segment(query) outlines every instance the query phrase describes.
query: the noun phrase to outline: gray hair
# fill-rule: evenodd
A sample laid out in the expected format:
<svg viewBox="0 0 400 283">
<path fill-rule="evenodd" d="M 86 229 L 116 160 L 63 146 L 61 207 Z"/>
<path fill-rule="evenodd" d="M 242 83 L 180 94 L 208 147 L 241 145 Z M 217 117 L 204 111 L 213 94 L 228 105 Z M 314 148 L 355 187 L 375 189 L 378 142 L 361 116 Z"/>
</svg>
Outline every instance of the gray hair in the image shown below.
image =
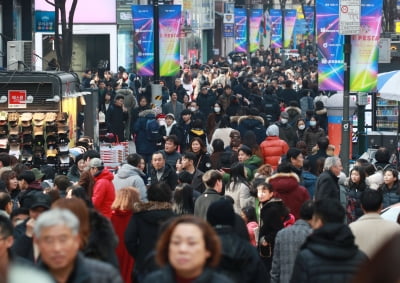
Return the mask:
<svg viewBox="0 0 400 283">
<path fill-rule="evenodd" d="M 42 229 L 54 226 L 58 226 L 62 225 L 67 227 L 71 229 L 73 234 L 76 235 L 79 233 L 80 224 L 78 219 L 71 211 L 66 209 L 54 208 L 43 213 L 38 217 L 35 223 L 34 228 L 34 234 L 36 238 L 40 238 L 40 236 Z"/>
<path fill-rule="evenodd" d="M 334 166 L 335 166 L 340 162 L 340 158 L 335 156 L 331 157 L 327 157 L 325 160 L 324 165 L 324 170 L 329 170 Z"/>
</svg>

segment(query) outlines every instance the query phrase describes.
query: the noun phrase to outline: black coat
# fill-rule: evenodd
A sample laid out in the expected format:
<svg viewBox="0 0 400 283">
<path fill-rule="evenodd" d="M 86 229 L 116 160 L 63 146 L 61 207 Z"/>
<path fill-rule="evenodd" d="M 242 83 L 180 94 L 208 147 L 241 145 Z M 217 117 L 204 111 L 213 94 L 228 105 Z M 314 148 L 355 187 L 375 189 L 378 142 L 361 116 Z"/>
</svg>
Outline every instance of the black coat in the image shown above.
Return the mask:
<svg viewBox="0 0 400 283">
<path fill-rule="evenodd" d="M 156 282 L 163 283 L 177 283 L 176 279 L 175 274 L 171 266 L 165 266 L 165 267 L 148 275 L 142 283 L 152 283 Z M 223 275 L 218 274 L 217 272 L 211 269 L 206 268 L 199 277 L 190 282 L 197 283 L 232 283 L 234 282 Z"/>
<path fill-rule="evenodd" d="M 115 105 L 110 105 L 110 106 L 106 114 L 106 118 L 108 129 L 117 136 L 118 136 L 119 141 L 123 141 L 125 140 L 124 136 L 125 122 L 127 121 L 128 117 L 128 112 L 124 112 L 122 107 L 119 107 L 114 104 Z"/>
<path fill-rule="evenodd" d="M 338 181 L 339 178 L 333 174 L 330 170 L 325 170 L 318 178 L 316 183 L 315 192 L 315 200 L 326 199 L 328 198 L 333 199 L 340 200 L 340 190 L 339 186 Z"/>
<path fill-rule="evenodd" d="M 169 185 L 171 190 L 175 190 L 175 188 L 177 184 L 177 179 L 178 181 L 177 175 L 175 171 L 172 167 L 172 166 L 167 163 L 166 162 L 164 169 L 164 171 L 159 181 L 157 178 L 157 173 L 153 166 L 151 166 L 150 172 L 151 184 L 160 182 L 164 182 L 168 184 Z"/>
<path fill-rule="evenodd" d="M 215 229 L 220 238 L 222 246 L 222 255 L 221 260 L 217 269 L 222 273 L 237 283 L 254 282 L 265 282 L 267 277 L 266 278 L 267 272 L 255 248 L 247 241 L 241 238 L 234 231 L 232 227 L 228 226 L 218 227 L 218 225 Z"/>
<path fill-rule="evenodd" d="M 146 264 L 146 260 L 151 254 L 155 248 L 155 245 L 158 238 L 160 228 L 166 221 L 175 216 L 171 208 L 171 204 L 167 203 L 150 201 L 146 203 L 138 203 L 135 207 L 135 211 L 129 223 L 125 232 L 125 244 L 129 253 L 135 260 L 135 265 L 134 269 L 143 273 L 148 267 Z"/>
<path fill-rule="evenodd" d="M 316 230 L 307 239 L 301 248 L 299 253 L 296 259 L 292 276 L 291 282 L 296 283 L 318 283 L 322 282 L 327 283 L 335 283 L 339 282 L 343 283 L 350 282 L 352 278 L 358 270 L 360 265 L 367 260 L 367 256 L 358 249 L 354 242 L 354 237 L 350 229 L 347 225 L 338 223 L 329 223 Z"/>
</svg>

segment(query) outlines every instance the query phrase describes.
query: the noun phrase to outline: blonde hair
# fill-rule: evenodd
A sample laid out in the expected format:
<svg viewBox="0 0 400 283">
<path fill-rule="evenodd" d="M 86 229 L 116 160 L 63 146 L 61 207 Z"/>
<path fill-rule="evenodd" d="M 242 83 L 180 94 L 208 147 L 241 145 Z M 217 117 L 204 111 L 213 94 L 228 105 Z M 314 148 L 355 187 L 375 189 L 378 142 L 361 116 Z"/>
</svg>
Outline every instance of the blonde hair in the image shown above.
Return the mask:
<svg viewBox="0 0 400 283">
<path fill-rule="evenodd" d="M 133 210 L 134 205 L 135 203 L 140 201 L 139 195 L 139 191 L 135 187 L 129 186 L 130 187 L 125 187 L 120 189 L 116 191 L 116 196 L 114 201 L 111 207 L 112 210 Z"/>
</svg>

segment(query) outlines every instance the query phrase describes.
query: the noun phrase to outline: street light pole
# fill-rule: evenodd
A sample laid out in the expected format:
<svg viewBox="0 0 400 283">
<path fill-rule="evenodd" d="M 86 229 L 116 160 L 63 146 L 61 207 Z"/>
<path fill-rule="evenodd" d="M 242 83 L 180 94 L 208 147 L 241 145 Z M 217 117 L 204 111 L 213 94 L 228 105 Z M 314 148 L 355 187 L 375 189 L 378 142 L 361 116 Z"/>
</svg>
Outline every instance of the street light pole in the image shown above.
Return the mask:
<svg viewBox="0 0 400 283">
<path fill-rule="evenodd" d="M 159 4 L 158 0 L 153 0 L 154 16 L 154 83 L 158 84 L 160 79 L 160 71 L 159 50 Z"/>
<path fill-rule="evenodd" d="M 281 66 L 284 67 L 285 67 L 285 53 L 284 49 L 285 31 L 285 12 L 286 0 L 279 0 L 280 4 L 281 11 L 282 15 L 281 22 L 282 40 L 281 57 Z"/>
</svg>

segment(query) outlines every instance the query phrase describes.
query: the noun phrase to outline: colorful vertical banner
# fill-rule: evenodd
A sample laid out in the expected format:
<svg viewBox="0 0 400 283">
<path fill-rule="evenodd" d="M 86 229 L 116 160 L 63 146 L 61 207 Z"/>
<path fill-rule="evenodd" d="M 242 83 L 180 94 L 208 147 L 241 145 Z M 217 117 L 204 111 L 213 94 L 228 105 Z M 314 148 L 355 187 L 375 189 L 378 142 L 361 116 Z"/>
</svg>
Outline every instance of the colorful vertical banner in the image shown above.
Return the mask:
<svg viewBox="0 0 400 283">
<path fill-rule="evenodd" d="M 270 10 L 271 30 L 271 47 L 274 48 L 280 48 L 283 46 L 282 41 L 282 14 L 281 10 L 276 9 L 272 9 Z"/>
<path fill-rule="evenodd" d="M 285 18 L 284 22 L 285 26 L 284 33 L 284 48 L 290 48 L 292 44 L 294 27 L 296 22 L 297 15 L 297 11 L 294 9 L 288 9 L 290 10 L 285 10 Z"/>
<path fill-rule="evenodd" d="M 132 5 L 132 12 L 134 32 L 134 48 L 136 67 L 137 74 L 143 76 L 154 76 L 154 24 L 153 5 Z"/>
<path fill-rule="evenodd" d="M 234 50 L 237 52 L 247 52 L 247 10 L 243 8 L 235 8 L 234 11 L 235 25 Z"/>
<path fill-rule="evenodd" d="M 344 79 L 344 55 L 343 50 L 344 40 L 344 36 L 339 34 L 339 2 L 336 0 L 317 0 L 316 4 L 317 18 L 316 26 L 317 28 L 317 49 L 319 62 L 318 65 L 318 82 L 320 90 L 343 91 Z"/>
<path fill-rule="evenodd" d="M 307 24 L 307 29 L 308 34 L 313 35 L 314 31 L 314 13 L 315 15 L 314 7 L 310 6 L 304 6 L 304 17 Z"/>
<path fill-rule="evenodd" d="M 249 43 L 249 51 L 250 53 L 255 52 L 258 48 L 259 50 L 260 40 L 260 31 L 261 21 L 263 17 L 263 10 L 261 9 L 252 9 L 250 12 L 250 22 Z"/>
<path fill-rule="evenodd" d="M 181 26 L 181 5 L 160 5 L 159 8 L 159 47 L 160 72 L 160 76 L 164 77 L 176 75 L 179 71 L 180 67 L 180 42 L 179 37 Z"/>
<path fill-rule="evenodd" d="M 376 90 L 378 70 L 378 48 L 381 28 L 382 8 L 382 1 L 366 0 L 362 0 L 361 5 L 360 34 L 351 36 L 351 44 L 352 48 L 351 53 L 350 84 L 350 91 L 367 92 L 371 92 Z"/>
</svg>

